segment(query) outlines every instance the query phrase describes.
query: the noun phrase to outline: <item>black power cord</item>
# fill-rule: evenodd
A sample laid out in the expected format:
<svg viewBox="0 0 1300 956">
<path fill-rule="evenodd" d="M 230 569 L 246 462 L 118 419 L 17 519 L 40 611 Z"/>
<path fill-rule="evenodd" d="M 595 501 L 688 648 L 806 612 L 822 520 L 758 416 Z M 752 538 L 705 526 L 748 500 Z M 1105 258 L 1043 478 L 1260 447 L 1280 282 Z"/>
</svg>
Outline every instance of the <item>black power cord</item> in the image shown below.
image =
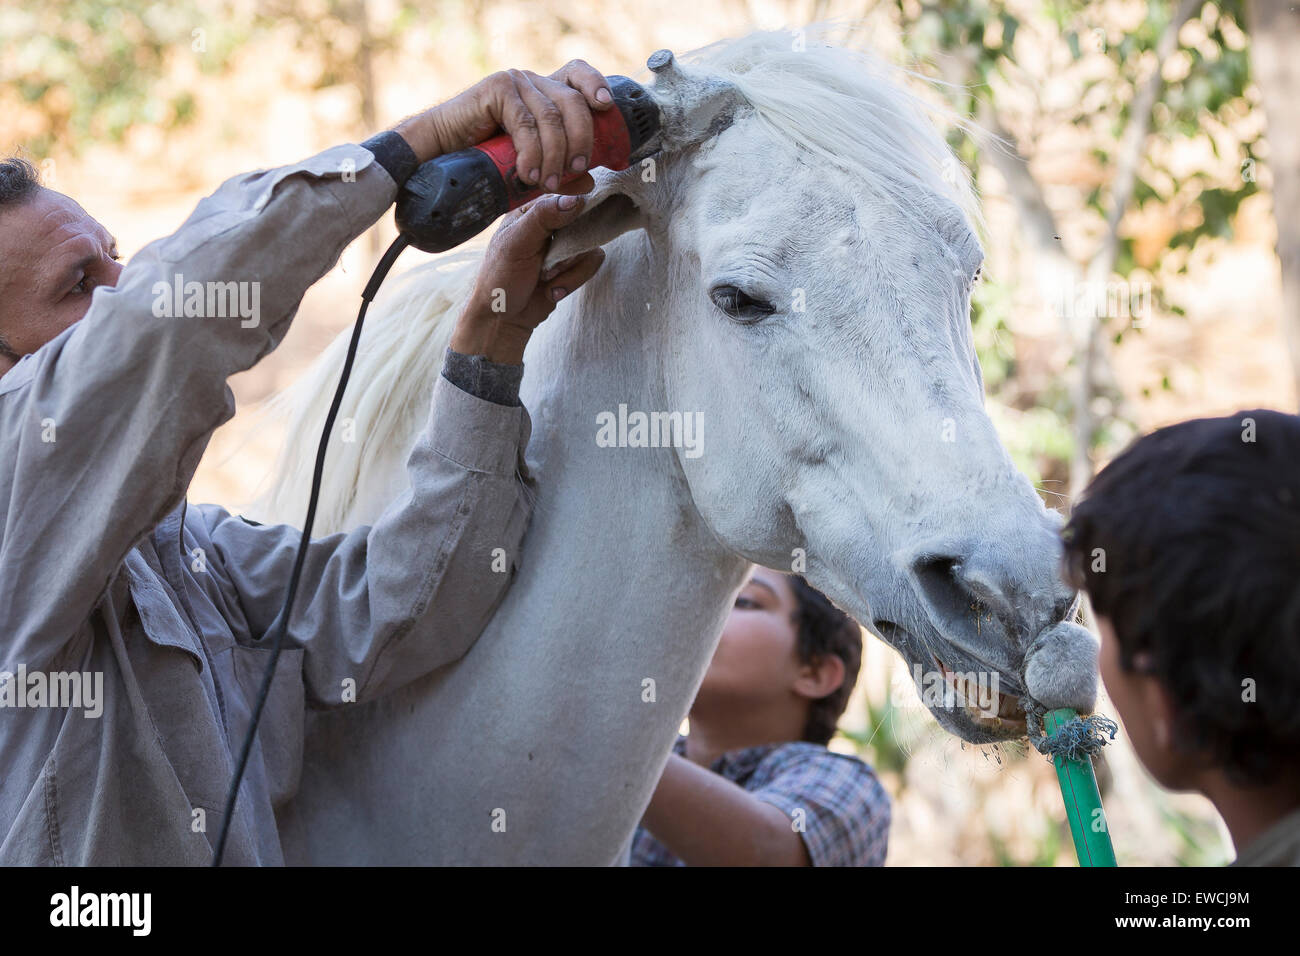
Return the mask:
<svg viewBox="0 0 1300 956">
<path fill-rule="evenodd" d="M 405 234 L 400 234 L 380 259 L 362 293 L 362 300 L 341 373 L 323 429 L 316 457 L 308 508 L 283 607 L 272 628 L 271 657 L 267 664 L 227 797 L 212 862 L 214 868 L 221 864 L 239 790 L 283 645 L 311 538 L 329 440 L 353 366 L 367 309 L 399 255 L 410 243 Z"/>
</svg>

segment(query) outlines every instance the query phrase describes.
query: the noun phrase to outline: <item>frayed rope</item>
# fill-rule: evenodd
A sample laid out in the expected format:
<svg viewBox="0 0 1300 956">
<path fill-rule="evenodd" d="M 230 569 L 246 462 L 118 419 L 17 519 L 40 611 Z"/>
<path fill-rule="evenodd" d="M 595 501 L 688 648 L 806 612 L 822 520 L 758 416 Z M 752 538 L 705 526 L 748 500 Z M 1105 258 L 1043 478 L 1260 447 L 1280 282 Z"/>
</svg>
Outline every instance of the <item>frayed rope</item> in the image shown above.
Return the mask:
<svg viewBox="0 0 1300 956">
<path fill-rule="evenodd" d="M 1043 732 L 1041 717 L 1046 712 L 1042 705 L 1030 698 L 1021 698 L 1021 705 L 1026 714 L 1030 741 L 1039 752 L 1052 759 L 1058 756 L 1066 760 L 1078 761 L 1095 756 L 1117 735 L 1118 727 L 1115 721 L 1100 714 L 1094 714 L 1087 717 L 1076 717 L 1059 727 L 1055 733 L 1048 735 Z"/>
</svg>

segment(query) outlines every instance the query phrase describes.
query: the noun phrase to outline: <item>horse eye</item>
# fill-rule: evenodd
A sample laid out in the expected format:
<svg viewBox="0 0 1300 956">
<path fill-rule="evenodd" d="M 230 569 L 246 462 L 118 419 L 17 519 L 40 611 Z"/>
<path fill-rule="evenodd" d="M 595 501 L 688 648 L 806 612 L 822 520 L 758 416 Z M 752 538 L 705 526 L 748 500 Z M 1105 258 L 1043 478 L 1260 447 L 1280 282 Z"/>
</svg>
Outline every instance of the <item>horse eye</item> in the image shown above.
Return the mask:
<svg viewBox="0 0 1300 956">
<path fill-rule="evenodd" d="M 721 285 L 712 289 L 709 294 L 712 301 L 720 310 L 733 319 L 746 324 L 756 322 L 776 311 L 775 307 L 766 301 L 752 297 L 739 288 L 729 285 Z"/>
</svg>

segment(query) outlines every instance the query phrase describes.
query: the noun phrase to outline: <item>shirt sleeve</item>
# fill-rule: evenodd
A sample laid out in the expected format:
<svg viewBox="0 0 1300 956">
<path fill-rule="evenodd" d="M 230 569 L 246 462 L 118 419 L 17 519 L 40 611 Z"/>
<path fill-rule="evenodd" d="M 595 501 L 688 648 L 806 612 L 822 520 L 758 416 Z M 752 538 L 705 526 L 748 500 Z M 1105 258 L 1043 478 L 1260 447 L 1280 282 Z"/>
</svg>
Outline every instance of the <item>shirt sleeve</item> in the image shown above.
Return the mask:
<svg viewBox="0 0 1300 956">
<path fill-rule="evenodd" d="M 86 317 L 0 377 L 0 445 L 6 452 L 0 471 L 0 599 L 6 631 L 0 659 L 29 662 L 48 659 L 88 616 L 129 550 L 180 504 L 212 432 L 233 415 L 234 403 L 226 378 L 253 365 L 281 342 L 306 290 L 332 267 L 345 247 L 392 205 L 396 185 L 368 150 L 352 145 L 336 147 L 295 165 L 236 176 L 203 200 L 176 233 L 150 244 L 131 259 L 114 287 L 96 288 Z"/>
<path fill-rule="evenodd" d="M 523 406 L 503 406 L 472 396 L 441 377 L 435 385 L 430 420 L 408 459 L 409 491 L 388 507 L 374 525 L 314 540 L 309 547 L 286 642 L 304 650 L 304 678 L 311 703 L 318 708 L 369 700 L 463 656 L 484 628 L 512 579 L 531 508 L 532 490 L 520 475 L 530 424 Z M 216 554 L 217 583 L 241 610 L 254 641 L 269 632 L 281 611 L 300 538 L 299 530 L 285 525 L 254 525 L 213 506 L 198 506 Z M 350 685 L 358 692 L 346 699 L 341 691 Z"/>
<path fill-rule="evenodd" d="M 515 406 L 520 404 L 519 393 L 523 372 L 523 365 L 511 365 L 492 362 L 484 355 L 466 355 L 455 351 L 448 347 L 445 353 L 442 375 L 463 390 L 478 397 L 497 404 Z"/>
<path fill-rule="evenodd" d="M 400 134 L 390 130 L 376 135 L 360 144 L 373 154 L 381 166 L 385 169 L 398 187 L 402 187 L 419 166 L 418 159 L 408 143 Z"/>
<path fill-rule="evenodd" d="M 868 764 L 853 757 L 818 748 L 797 751 L 785 756 L 769 782 L 751 792 L 754 796 L 779 808 L 791 821 L 791 825 L 801 834 L 813 866 L 884 866 L 891 812 L 889 796 Z"/>
</svg>

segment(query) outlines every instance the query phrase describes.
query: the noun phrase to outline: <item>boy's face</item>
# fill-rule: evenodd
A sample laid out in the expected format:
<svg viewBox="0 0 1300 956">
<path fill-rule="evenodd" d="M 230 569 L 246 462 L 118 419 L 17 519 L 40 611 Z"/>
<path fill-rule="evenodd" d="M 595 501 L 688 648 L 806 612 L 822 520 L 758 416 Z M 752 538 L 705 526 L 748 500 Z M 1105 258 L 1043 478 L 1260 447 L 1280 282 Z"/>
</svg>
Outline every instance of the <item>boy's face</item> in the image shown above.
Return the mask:
<svg viewBox="0 0 1300 956">
<path fill-rule="evenodd" d="M 747 707 L 788 706 L 832 692 L 837 684 L 827 689 L 828 677 L 820 673 L 825 667 L 814 668 L 800 661 L 798 653 L 797 598 L 788 578 L 779 572 L 758 568 L 738 594 L 696 699 L 710 707 L 718 704 Z"/>
<path fill-rule="evenodd" d="M 1194 763 L 1187 755 L 1173 747 L 1175 714 L 1170 697 L 1158 680 L 1143 672 L 1147 661 L 1144 654 L 1135 655 L 1133 671 L 1124 670 L 1120 660 L 1119 644 L 1112 624 L 1108 618 L 1098 615 L 1097 622 L 1101 638 L 1099 661 L 1100 671 L 1108 694 L 1124 724 L 1127 733 L 1141 762 L 1158 783 L 1170 790 L 1190 789 Z"/>
</svg>

